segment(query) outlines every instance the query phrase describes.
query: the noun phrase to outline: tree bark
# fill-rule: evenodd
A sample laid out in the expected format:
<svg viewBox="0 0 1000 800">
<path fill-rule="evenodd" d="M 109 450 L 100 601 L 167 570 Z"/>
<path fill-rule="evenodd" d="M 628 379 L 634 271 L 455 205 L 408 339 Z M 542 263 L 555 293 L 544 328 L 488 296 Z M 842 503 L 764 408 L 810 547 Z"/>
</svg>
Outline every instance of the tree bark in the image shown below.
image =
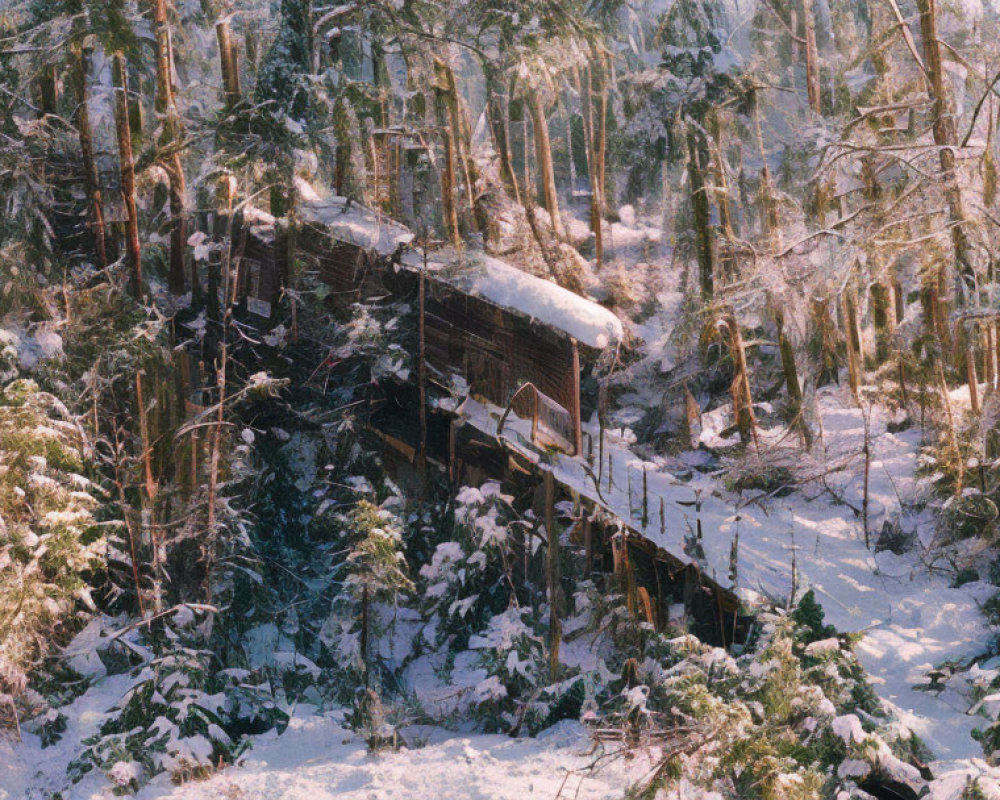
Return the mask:
<svg viewBox="0 0 1000 800">
<path fill-rule="evenodd" d="M 960 305 L 964 303 L 966 293 L 974 289 L 975 279 L 971 248 L 964 226 L 966 219 L 960 187 L 955 167 L 956 128 L 946 81 L 937 29 L 936 0 L 917 0 L 921 28 L 924 59 L 928 77 L 928 92 L 932 102 L 933 138 L 939 150 L 939 162 L 945 197 L 949 206 L 950 232 L 954 258 L 958 269 L 957 277 L 959 290 L 956 300 Z M 955 347 L 959 359 L 964 358 L 965 347 Z"/>
<path fill-rule="evenodd" d="M 604 117 L 606 110 L 606 88 L 603 69 L 603 58 L 594 55 L 584 72 L 584 80 L 581 89 L 583 118 L 588 164 L 588 174 L 591 192 L 590 203 L 590 226 L 595 238 L 595 258 L 598 269 L 604 264 L 604 248 L 602 224 L 604 215 L 604 175 L 606 121 Z"/>
<path fill-rule="evenodd" d="M 860 396 L 861 370 L 861 347 L 858 332 L 856 306 L 853 295 L 849 289 L 845 289 L 842 294 L 843 310 L 846 348 L 850 389 L 857 402 Z"/>
<path fill-rule="evenodd" d="M 688 166 L 689 183 L 692 211 L 694 221 L 699 268 L 699 280 L 703 303 L 711 303 L 714 291 L 715 261 L 716 260 L 714 234 L 710 219 L 710 206 L 704 179 L 704 166 L 708 156 L 707 149 L 700 133 L 695 130 L 693 126 L 689 126 L 687 140 L 689 161 Z"/>
<path fill-rule="evenodd" d="M 456 155 L 461 168 L 466 190 L 466 198 L 470 214 L 474 219 L 478 219 L 475 212 L 475 186 L 478 175 L 471 154 L 471 130 L 460 97 L 452 68 L 448 62 L 441 59 L 441 75 L 445 84 L 448 115 L 452 139 L 456 146 Z M 487 231 L 481 230 L 485 242 L 487 238 Z"/>
<path fill-rule="evenodd" d="M 229 19 L 225 18 L 216 23 L 216 31 L 219 48 L 219 52 L 225 102 L 228 109 L 235 107 L 241 101 L 241 88 L 238 63 L 238 55 L 232 38 Z"/>
<path fill-rule="evenodd" d="M 804 407 L 802 391 L 799 383 L 793 347 L 784 330 L 784 316 L 781 308 L 776 305 L 774 314 L 778 338 L 779 349 L 789 402 L 789 410 L 793 415 L 793 426 L 799 433 L 807 450 L 811 448 L 812 442 L 812 435 L 804 417 Z"/>
<path fill-rule="evenodd" d="M 444 165 L 441 176 L 444 225 L 447 234 L 456 248 L 461 245 L 461 241 L 456 196 L 456 169 L 457 155 L 453 129 L 449 119 L 447 91 L 439 72 L 434 86 L 436 113 L 444 148 Z"/>
<path fill-rule="evenodd" d="M 815 13 L 813 7 L 813 0 L 802 0 L 805 50 L 807 94 L 809 106 L 817 114 L 821 113 L 821 87 L 816 38 Z"/>
<path fill-rule="evenodd" d="M 87 79 L 89 71 L 89 58 L 82 46 L 77 45 L 73 48 L 74 70 L 74 80 L 77 100 L 76 123 L 80 145 L 87 191 L 90 201 L 91 228 L 98 268 L 104 270 L 108 264 L 105 223 L 103 210 L 101 181 L 94 154 L 92 130 L 89 115 Z"/>
<path fill-rule="evenodd" d="M 553 233 L 560 240 L 565 239 L 565 231 L 561 221 L 548 126 L 543 102 L 539 91 L 532 88 L 527 99 L 532 118 L 538 175 L 544 205 L 551 218 Z"/>
<path fill-rule="evenodd" d="M 134 162 L 129 122 L 127 70 L 123 53 L 119 52 L 114 55 L 116 129 L 120 159 L 121 187 L 123 202 L 126 213 L 126 249 L 130 278 L 130 293 L 137 299 L 141 297 L 143 288 L 136 197 Z"/>
<path fill-rule="evenodd" d="M 186 233 L 185 206 L 186 182 L 179 151 L 180 126 L 173 93 L 170 31 L 167 16 L 166 0 L 152 0 L 153 25 L 156 59 L 156 89 L 155 110 L 162 120 L 163 132 L 159 144 L 160 148 L 167 151 L 163 165 L 168 176 L 171 224 L 168 289 L 175 294 L 183 294 L 185 287 L 185 259 Z M 192 294 L 197 295 L 197 276 L 193 265 L 192 270 Z"/>
<path fill-rule="evenodd" d="M 889 289 L 881 282 L 876 280 L 871 283 L 870 292 L 873 325 L 875 332 L 875 353 L 876 363 L 882 365 L 889 357 L 889 342 L 891 334 Z"/>
<path fill-rule="evenodd" d="M 963 331 L 962 338 L 966 342 L 967 348 L 966 356 L 965 360 L 967 373 L 967 379 L 970 397 L 970 407 L 973 413 L 978 415 L 980 411 L 980 405 L 978 393 L 978 379 L 974 351 L 972 347 L 973 337 L 968 336 L 968 332 L 964 330 L 964 324 L 960 321 L 959 326 Z"/>
<path fill-rule="evenodd" d="M 758 446 L 755 417 L 747 367 L 744 342 L 738 323 L 734 314 L 730 312 L 723 316 L 722 323 L 726 330 L 734 372 L 730 388 L 732 397 L 735 422 L 741 440 L 744 444 L 752 441 Z"/>
<path fill-rule="evenodd" d="M 507 122 L 507 112 L 497 86 L 496 68 L 484 61 L 483 65 L 486 93 L 486 110 L 495 149 L 500 160 L 501 176 L 507 190 L 519 205 L 521 202 L 520 190 L 513 164 Z"/>
</svg>

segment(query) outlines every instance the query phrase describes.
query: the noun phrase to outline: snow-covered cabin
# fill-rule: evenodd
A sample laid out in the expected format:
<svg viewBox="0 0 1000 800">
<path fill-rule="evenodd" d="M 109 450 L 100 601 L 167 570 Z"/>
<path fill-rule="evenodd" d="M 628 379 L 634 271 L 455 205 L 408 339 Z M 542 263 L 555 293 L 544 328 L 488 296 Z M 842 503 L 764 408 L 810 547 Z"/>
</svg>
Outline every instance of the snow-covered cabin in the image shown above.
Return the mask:
<svg viewBox="0 0 1000 800">
<path fill-rule="evenodd" d="M 609 348 L 617 347 L 624 335 L 622 323 L 611 311 L 590 300 L 483 253 L 473 251 L 429 253 L 426 268 L 425 328 L 428 363 L 441 374 L 458 373 L 468 382 L 470 394 L 504 409 L 518 389 L 530 382 L 541 395 L 541 420 L 549 435 L 546 442 L 571 452 L 579 450 L 581 434 L 581 405 L 589 399 L 581 396 L 581 371 Z M 402 254 L 401 268 L 418 275 L 424 268 L 424 254 L 411 250 Z M 535 414 L 534 394 L 525 394 L 516 401 L 512 409 L 522 417 Z"/>
<path fill-rule="evenodd" d="M 517 390 L 529 382 L 540 393 L 543 419 L 552 434 L 545 443 L 573 452 L 580 446 L 581 404 L 597 398 L 581 398 L 581 370 L 624 339 L 623 324 L 615 314 L 595 302 L 476 250 L 438 250 L 425 254 L 413 245 L 414 236 L 407 228 L 363 206 L 340 197 L 305 197 L 299 207 L 301 224 L 296 236 L 296 256 L 330 288 L 329 300 L 344 305 L 374 297 L 413 297 L 422 274 L 425 280 L 424 322 L 427 363 L 440 386 L 449 386 L 453 374 L 465 379 L 471 395 L 504 409 Z M 258 216 L 247 229 L 245 252 L 259 257 L 271 249 L 272 271 L 281 272 L 283 248 L 275 246 L 275 227 Z M 512 409 L 519 415 L 534 415 L 534 393 L 519 397 Z"/>
</svg>

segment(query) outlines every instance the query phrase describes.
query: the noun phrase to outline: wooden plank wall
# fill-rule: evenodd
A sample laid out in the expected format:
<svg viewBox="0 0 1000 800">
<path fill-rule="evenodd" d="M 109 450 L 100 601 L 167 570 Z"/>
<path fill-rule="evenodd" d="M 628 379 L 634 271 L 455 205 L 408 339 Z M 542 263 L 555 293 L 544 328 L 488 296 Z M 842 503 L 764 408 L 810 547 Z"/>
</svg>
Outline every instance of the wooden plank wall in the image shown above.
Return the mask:
<svg viewBox="0 0 1000 800">
<path fill-rule="evenodd" d="M 571 413 L 574 406 L 579 377 L 575 367 L 572 344 L 570 340 L 477 297 L 465 294 L 439 281 L 429 280 L 426 307 L 427 355 L 429 364 L 442 372 L 457 371 L 465 377 L 473 392 L 502 407 L 506 406 L 512 393 L 527 380 L 534 383 L 539 390 Z M 515 404 L 515 412 L 524 417 L 530 417 L 532 400 L 526 396 Z"/>
<path fill-rule="evenodd" d="M 427 282 L 425 315 L 427 364 L 444 376 L 456 372 L 466 378 L 473 394 L 505 408 L 515 390 L 528 380 L 567 412 L 568 435 L 578 426 L 579 361 L 570 338 L 429 275 Z M 331 301 L 343 308 L 368 296 L 392 294 L 400 298 L 415 295 L 417 275 L 406 271 L 397 273 L 381 259 L 356 246 L 333 240 L 321 229 L 305 226 L 299 231 L 296 246 L 298 259 L 332 290 Z M 281 287 L 281 246 L 250 234 L 244 238 L 240 291 L 274 303 Z M 514 411 L 523 418 L 531 418 L 534 398 L 526 392 L 515 402 Z"/>
</svg>

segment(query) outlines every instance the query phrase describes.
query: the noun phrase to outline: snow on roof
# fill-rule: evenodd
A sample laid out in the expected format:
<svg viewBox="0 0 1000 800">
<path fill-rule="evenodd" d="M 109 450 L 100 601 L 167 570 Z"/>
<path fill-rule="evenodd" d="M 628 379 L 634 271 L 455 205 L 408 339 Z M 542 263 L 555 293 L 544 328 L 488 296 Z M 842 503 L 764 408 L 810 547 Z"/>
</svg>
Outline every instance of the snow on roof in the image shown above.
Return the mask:
<svg viewBox="0 0 1000 800">
<path fill-rule="evenodd" d="M 428 261 L 428 270 L 454 287 L 483 298 L 499 306 L 522 314 L 569 335 L 588 347 L 602 349 L 621 341 L 624 336 L 623 323 L 614 313 L 593 301 L 576 294 L 551 282 L 527 273 L 505 262 L 482 253 L 466 251 L 463 255 L 436 253 Z M 410 250 L 402 257 L 403 264 L 410 269 L 423 267 L 423 255 Z"/>
<path fill-rule="evenodd" d="M 383 256 L 392 256 L 401 245 L 411 242 L 415 236 L 408 229 L 392 220 L 344 197 L 334 196 L 323 198 L 304 180 L 296 177 L 295 181 L 300 197 L 299 211 L 304 222 L 323 226 L 334 238 L 365 249 L 374 251 Z"/>
<path fill-rule="evenodd" d="M 480 252 L 446 250 L 433 253 L 427 267 L 436 277 L 465 292 L 479 296 L 505 309 L 517 312 L 567 334 L 586 346 L 601 350 L 624 339 L 623 323 L 613 312 L 556 284 L 524 272 L 511 265 Z M 306 179 L 296 176 L 295 181 L 300 200 L 299 209 L 303 221 L 322 227 L 331 237 L 388 257 L 396 254 L 400 247 L 413 242 L 414 234 L 402 225 L 346 198 L 337 196 L 322 197 Z M 411 250 L 403 253 L 401 261 L 406 269 L 417 270 L 423 266 L 423 254 Z"/>
</svg>

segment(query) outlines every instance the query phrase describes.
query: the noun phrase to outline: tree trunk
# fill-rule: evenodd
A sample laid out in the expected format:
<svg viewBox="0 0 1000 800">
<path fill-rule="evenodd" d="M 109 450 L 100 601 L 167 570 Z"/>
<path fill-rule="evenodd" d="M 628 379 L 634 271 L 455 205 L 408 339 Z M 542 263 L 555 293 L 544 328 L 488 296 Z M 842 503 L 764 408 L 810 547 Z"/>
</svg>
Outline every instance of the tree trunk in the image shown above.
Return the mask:
<svg viewBox="0 0 1000 800">
<path fill-rule="evenodd" d="M 839 373 L 839 361 L 836 344 L 837 337 L 830 311 L 830 301 L 823 299 L 813 299 L 810 305 L 812 329 L 811 340 L 811 348 L 816 353 L 817 369 L 817 386 L 825 385 L 829 383 L 838 381 Z"/>
<path fill-rule="evenodd" d="M 105 223 L 103 210 L 101 181 L 94 154 L 92 131 L 89 114 L 87 79 L 89 71 L 89 58 L 82 46 L 76 46 L 73 51 L 74 63 L 74 80 L 77 100 L 76 123 L 80 145 L 87 191 L 90 200 L 91 226 L 98 268 L 104 270 L 108 264 Z"/>
<path fill-rule="evenodd" d="M 427 458 L 427 436 L 428 432 L 427 419 L 426 395 L 427 377 L 425 320 L 426 314 L 426 286 L 427 254 L 425 242 L 424 249 L 424 266 L 419 276 L 418 305 L 418 380 L 419 446 L 417 454 L 417 467 L 423 483 L 425 477 Z"/>
<path fill-rule="evenodd" d="M 858 333 L 856 306 L 852 292 L 845 288 L 842 294 L 845 338 L 850 389 L 854 398 L 857 402 L 860 396 L 861 370 L 861 352 L 860 339 Z"/>
<path fill-rule="evenodd" d="M 219 48 L 220 63 L 226 107 L 230 110 L 241 101 L 241 88 L 237 52 L 232 39 L 229 19 L 225 18 L 216 24 L 216 31 Z"/>
<path fill-rule="evenodd" d="M 972 339 L 966 332 L 965 336 L 965 340 L 968 346 L 965 359 L 967 372 L 967 376 L 970 398 L 970 407 L 973 413 L 978 415 L 980 411 L 977 370 L 974 355 L 974 351 L 971 345 Z"/>
<path fill-rule="evenodd" d="M 495 149 L 500 160 L 501 176 L 507 190 L 517 203 L 521 203 L 520 191 L 513 164 L 507 125 L 507 113 L 497 86 L 496 69 L 490 64 L 484 61 L 483 65 L 486 93 L 486 110 Z"/>
<path fill-rule="evenodd" d="M 705 162 L 708 156 L 706 146 L 700 133 L 695 130 L 694 126 L 688 126 L 687 139 L 689 161 L 688 166 L 689 184 L 696 237 L 699 268 L 699 280 L 703 302 L 707 304 L 711 302 L 714 294 L 715 259 L 716 258 L 714 236 L 710 218 L 710 206 L 704 179 Z"/>
<path fill-rule="evenodd" d="M 784 316 L 781 308 L 776 305 L 774 315 L 778 338 L 779 349 L 789 402 L 789 410 L 793 416 L 793 426 L 799 433 L 807 450 L 811 448 L 812 442 L 812 435 L 804 416 L 804 407 L 802 391 L 799 383 L 793 347 L 784 330 Z"/>
<path fill-rule="evenodd" d="M 332 113 L 333 119 L 334 136 L 336 141 L 335 152 L 334 187 L 336 195 L 344 197 L 354 196 L 355 183 L 352 167 L 352 157 L 350 121 L 346 99 L 339 95 L 334 104 Z"/>
<path fill-rule="evenodd" d="M 735 423 L 742 443 L 752 442 L 759 447 L 756 430 L 756 424 L 745 353 L 745 348 L 738 322 L 734 314 L 730 312 L 723 315 L 722 322 L 727 332 L 734 373 L 730 388 L 732 399 Z"/>
<path fill-rule="evenodd" d="M 129 122 L 127 70 L 123 54 L 119 52 L 114 55 L 116 130 L 120 158 L 121 188 L 123 203 L 126 213 L 126 249 L 130 280 L 130 292 L 137 300 L 142 294 L 142 275 L 136 197 L 134 162 Z"/>
<path fill-rule="evenodd" d="M 816 36 L 815 16 L 813 6 L 813 0 L 803 0 L 803 21 L 805 45 L 806 77 L 808 102 L 811 109 L 817 114 L 821 113 L 821 87 Z"/>
<path fill-rule="evenodd" d="M 877 365 L 885 363 L 889 355 L 889 341 L 891 336 L 889 291 L 884 284 L 876 280 L 871 284 L 870 291 L 873 324 L 875 332 L 875 356 Z"/>
<path fill-rule="evenodd" d="M 761 175 L 761 228 L 766 238 L 768 238 L 774 251 L 780 250 L 782 242 L 782 235 L 778 217 L 778 213 L 762 130 L 759 108 L 755 94 L 754 125 L 755 133 L 762 164 Z"/>
<path fill-rule="evenodd" d="M 711 113 L 708 122 L 712 138 L 711 145 L 714 182 L 718 189 L 716 194 L 720 225 L 724 241 L 718 259 L 723 284 L 735 278 L 736 268 L 732 243 L 735 237 L 732 208 L 730 200 L 726 160 L 723 151 L 723 124 L 717 109 Z"/>
<path fill-rule="evenodd" d="M 167 152 L 163 165 L 169 179 L 169 197 L 171 224 L 168 289 L 175 294 L 183 294 L 185 286 L 185 255 L 186 237 L 185 206 L 186 182 L 179 151 L 180 126 L 173 94 L 171 41 L 167 15 L 166 0 L 152 0 L 153 25 L 156 59 L 156 91 L 155 110 L 162 120 L 163 132 L 158 146 Z M 192 296 L 198 295 L 196 267 L 192 266 Z"/>
<path fill-rule="evenodd" d="M 983 324 L 984 346 L 984 378 L 988 385 L 995 384 L 996 368 L 994 360 L 995 353 L 994 342 L 994 330 L 993 323 L 988 320 Z"/>
<path fill-rule="evenodd" d="M 466 189 L 466 198 L 470 214 L 474 219 L 478 219 L 475 210 L 475 186 L 478 176 L 475 164 L 471 156 L 471 130 L 460 97 L 452 68 L 447 61 L 440 60 L 442 77 L 445 85 L 448 114 L 452 140 L 456 145 L 456 152 Z M 487 230 L 481 230 L 485 242 L 487 239 Z"/>
<path fill-rule="evenodd" d="M 600 56 L 592 58 L 585 70 L 581 90 L 585 143 L 588 165 L 588 175 L 591 193 L 590 200 L 590 227 L 595 237 L 595 260 L 598 269 L 604 264 L 604 248 L 602 224 L 604 215 L 604 185 L 603 180 L 604 166 L 606 121 L 604 117 L 606 110 L 606 90 L 603 69 L 603 60 Z M 598 98 L 595 104 L 595 93 Z"/>
<path fill-rule="evenodd" d="M 544 205 L 551 218 L 553 234 L 560 240 L 565 239 L 565 232 L 561 221 L 548 126 L 543 102 L 539 91 L 532 89 L 529 94 L 528 103 L 532 118 L 538 175 Z"/>
<path fill-rule="evenodd" d="M 939 150 L 939 163 L 944 192 L 949 208 L 950 230 L 954 259 L 958 269 L 956 302 L 964 304 L 966 294 L 974 290 L 975 279 L 971 248 L 964 226 L 966 220 L 958 177 L 955 168 L 955 147 L 957 143 L 956 128 L 946 81 L 937 30 L 936 0 L 917 0 L 921 28 L 924 59 L 928 77 L 928 92 L 933 105 L 933 139 Z M 957 342 L 954 350 L 960 375 L 966 354 L 965 342 Z"/>
<path fill-rule="evenodd" d="M 461 243 L 456 196 L 456 164 L 457 160 L 456 143 L 448 109 L 447 89 L 439 72 L 434 89 L 437 120 L 440 129 L 444 147 L 444 166 L 441 174 L 443 215 L 446 233 L 457 249 Z"/>
</svg>

